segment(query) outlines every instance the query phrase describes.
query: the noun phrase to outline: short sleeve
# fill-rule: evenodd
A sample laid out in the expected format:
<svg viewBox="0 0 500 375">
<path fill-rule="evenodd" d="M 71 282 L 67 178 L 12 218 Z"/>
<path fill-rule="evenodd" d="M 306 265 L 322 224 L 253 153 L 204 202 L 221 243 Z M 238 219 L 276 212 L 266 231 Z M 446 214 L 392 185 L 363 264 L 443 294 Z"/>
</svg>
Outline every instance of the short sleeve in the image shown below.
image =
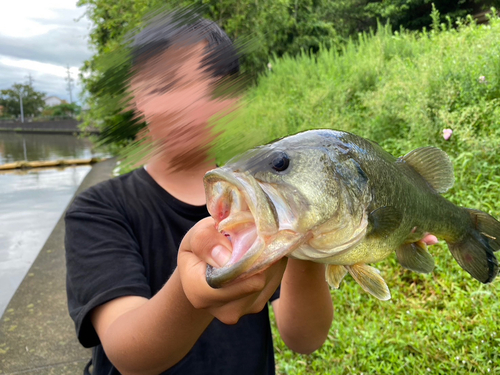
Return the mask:
<svg viewBox="0 0 500 375">
<path fill-rule="evenodd" d="M 140 296 L 147 298 L 151 298 L 151 291 L 146 277 L 144 264 L 138 244 L 125 213 L 120 210 L 120 205 L 116 197 L 111 192 L 108 186 L 101 184 L 84 192 L 76 198 L 65 215 L 66 232 L 65 239 L 67 274 L 67 292 L 69 313 L 74 322 L 78 338 L 81 344 L 86 347 L 97 346 L 100 342 L 90 320 L 90 312 L 96 307 L 116 298 L 129 295 Z"/>
<path fill-rule="evenodd" d="M 273 302 L 275 300 L 280 298 L 280 286 L 282 285 L 279 285 L 277 289 L 273 294 L 270 299 L 269 302 Z"/>
</svg>

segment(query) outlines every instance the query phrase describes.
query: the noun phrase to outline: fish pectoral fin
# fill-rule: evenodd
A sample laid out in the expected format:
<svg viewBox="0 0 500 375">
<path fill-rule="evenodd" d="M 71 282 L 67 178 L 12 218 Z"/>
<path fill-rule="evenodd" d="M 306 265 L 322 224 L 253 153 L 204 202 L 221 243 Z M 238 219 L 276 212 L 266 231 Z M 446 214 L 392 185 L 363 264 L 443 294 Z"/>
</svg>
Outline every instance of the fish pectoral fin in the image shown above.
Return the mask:
<svg viewBox="0 0 500 375">
<path fill-rule="evenodd" d="M 375 268 L 361 263 L 359 263 L 354 265 L 345 267 L 351 275 L 365 291 L 371 294 L 380 300 L 389 300 L 391 296 L 389 289 L 383 278 L 380 276 L 380 272 Z"/>
<path fill-rule="evenodd" d="M 413 150 L 404 156 L 399 158 L 397 162 L 404 162 L 408 164 L 428 182 L 431 187 L 439 193 L 444 193 L 452 187 L 454 183 L 454 176 L 452 164 L 447 154 L 438 148 L 434 147 L 423 147 Z"/>
<path fill-rule="evenodd" d="M 332 288 L 339 289 L 340 285 L 340 284 L 347 273 L 348 272 L 346 268 L 344 266 L 340 265 L 327 265 L 326 270 L 326 279 L 328 283 Z"/>
<path fill-rule="evenodd" d="M 371 212 L 368 217 L 368 229 L 367 236 L 387 237 L 400 226 L 402 220 L 402 216 L 401 212 L 394 207 L 390 206 L 384 206 L 379 208 L 378 208 Z"/>
<path fill-rule="evenodd" d="M 427 250 L 427 245 L 422 241 L 412 243 L 404 244 L 396 250 L 396 255 L 399 263 L 405 268 L 409 270 L 421 273 L 429 273 L 433 271 L 435 264 L 434 259 L 431 254 Z"/>
</svg>

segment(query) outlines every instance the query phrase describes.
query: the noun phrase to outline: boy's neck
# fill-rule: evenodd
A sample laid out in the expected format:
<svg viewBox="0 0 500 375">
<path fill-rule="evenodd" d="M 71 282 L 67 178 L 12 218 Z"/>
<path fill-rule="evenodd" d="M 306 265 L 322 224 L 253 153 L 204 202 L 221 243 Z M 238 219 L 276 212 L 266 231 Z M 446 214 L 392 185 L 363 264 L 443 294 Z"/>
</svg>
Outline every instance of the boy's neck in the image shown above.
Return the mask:
<svg viewBox="0 0 500 375">
<path fill-rule="evenodd" d="M 206 204 L 206 200 L 203 179 L 206 172 L 217 167 L 214 159 L 208 160 L 186 168 L 173 168 L 172 161 L 165 158 L 156 158 L 147 163 L 147 171 L 152 178 L 164 189 L 170 194 L 179 200 L 192 205 L 199 206 Z"/>
</svg>

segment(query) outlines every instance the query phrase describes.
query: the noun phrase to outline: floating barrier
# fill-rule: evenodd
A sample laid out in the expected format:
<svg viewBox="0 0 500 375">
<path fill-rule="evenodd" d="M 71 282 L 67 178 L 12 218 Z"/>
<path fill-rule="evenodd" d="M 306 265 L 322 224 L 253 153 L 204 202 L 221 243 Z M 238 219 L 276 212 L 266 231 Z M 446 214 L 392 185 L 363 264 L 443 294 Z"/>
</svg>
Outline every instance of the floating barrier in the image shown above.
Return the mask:
<svg viewBox="0 0 500 375">
<path fill-rule="evenodd" d="M 91 158 L 87 159 L 68 159 L 62 160 L 40 161 L 19 161 L 11 163 L 0 165 L 0 170 L 26 169 L 35 168 L 58 167 L 78 165 L 82 165 L 93 164 L 105 160 L 102 158 Z"/>
</svg>

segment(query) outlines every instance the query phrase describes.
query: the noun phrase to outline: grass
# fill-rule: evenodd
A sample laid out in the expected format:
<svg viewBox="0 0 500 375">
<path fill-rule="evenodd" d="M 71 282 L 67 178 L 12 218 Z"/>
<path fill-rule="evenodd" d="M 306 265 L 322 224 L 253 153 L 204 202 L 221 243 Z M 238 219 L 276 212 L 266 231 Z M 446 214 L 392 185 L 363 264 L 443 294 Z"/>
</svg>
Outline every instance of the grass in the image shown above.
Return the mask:
<svg viewBox="0 0 500 375">
<path fill-rule="evenodd" d="M 246 149 L 298 131 L 314 128 L 331 128 L 350 131 L 377 141 L 388 151 L 398 156 L 418 147 L 433 145 L 445 150 L 454 162 L 456 184 L 445 196 L 458 205 L 481 209 L 500 219 L 500 42 L 500 20 L 495 18 L 486 26 L 465 23 L 454 30 L 444 26 L 422 33 L 393 32 L 381 26 L 377 33 L 361 36 L 359 41 L 350 43 L 340 52 L 323 50 L 315 58 L 305 54 L 297 58 L 286 57 L 272 62 L 273 69 L 249 93 L 239 117 L 231 123 L 214 151 L 221 162 Z M 299 355 L 288 350 L 273 327 L 276 345 L 277 370 L 282 374 L 500 374 L 500 321 L 497 317 L 500 307 L 500 280 L 483 286 L 459 267 L 443 242 L 430 248 L 436 260 L 436 268 L 431 275 L 422 275 L 401 269 L 393 256 L 377 265 L 392 291 L 392 301 L 380 302 L 366 293 L 348 276 L 339 290 L 331 292 L 336 314 L 328 340 L 321 349 L 309 356 Z M 449 141 L 443 140 L 442 130 L 450 127 L 454 134 Z"/>
<path fill-rule="evenodd" d="M 311 355 L 305 356 L 294 353 L 286 348 L 273 326 L 276 349 L 277 370 L 279 374 L 437 374 L 500 373 L 500 355 L 496 349 L 500 343 L 500 328 L 496 318 L 500 305 L 497 295 L 499 285 L 481 285 L 460 269 L 444 246 L 436 245 L 432 249 L 437 265 L 432 275 L 420 275 L 402 269 L 393 258 L 377 265 L 391 289 L 392 299 L 386 302 L 379 301 L 362 291 L 352 278 L 346 278 L 340 290 L 331 292 L 335 310 L 335 316 L 328 339 L 322 348 Z"/>
</svg>

